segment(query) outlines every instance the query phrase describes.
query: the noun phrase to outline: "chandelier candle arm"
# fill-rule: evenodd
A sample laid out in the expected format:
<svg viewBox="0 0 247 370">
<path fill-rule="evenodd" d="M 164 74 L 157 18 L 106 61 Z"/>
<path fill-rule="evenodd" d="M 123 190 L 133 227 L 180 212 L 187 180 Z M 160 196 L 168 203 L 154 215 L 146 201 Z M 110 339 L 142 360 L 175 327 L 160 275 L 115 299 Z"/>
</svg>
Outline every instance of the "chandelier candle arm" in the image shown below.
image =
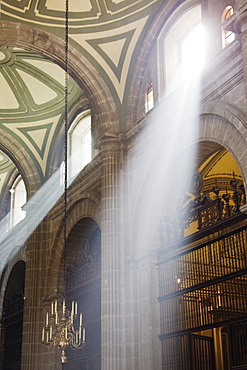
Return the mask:
<svg viewBox="0 0 247 370">
<path fill-rule="evenodd" d="M 83 328 L 79 327 L 79 342 L 82 338 L 82 329 Z"/>
<path fill-rule="evenodd" d="M 58 313 L 56 310 L 55 315 L 55 325 L 58 325 Z"/>
<path fill-rule="evenodd" d="M 76 344 L 79 343 L 79 333 L 76 329 Z"/>
<path fill-rule="evenodd" d="M 65 330 L 65 338 L 67 341 L 68 337 L 68 330 L 66 325 Z"/>
<path fill-rule="evenodd" d="M 74 314 L 74 301 L 72 301 L 72 311 L 71 309 L 73 316 Z"/>
</svg>

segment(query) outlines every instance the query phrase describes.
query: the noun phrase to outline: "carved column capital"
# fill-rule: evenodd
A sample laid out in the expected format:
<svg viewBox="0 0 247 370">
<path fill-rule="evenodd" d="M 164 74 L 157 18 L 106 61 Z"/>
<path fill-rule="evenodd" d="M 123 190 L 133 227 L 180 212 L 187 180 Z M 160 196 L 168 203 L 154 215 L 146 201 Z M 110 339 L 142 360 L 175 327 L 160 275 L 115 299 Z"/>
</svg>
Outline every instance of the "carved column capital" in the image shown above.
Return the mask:
<svg viewBox="0 0 247 370">
<path fill-rule="evenodd" d="M 120 150 L 123 146 L 125 141 L 124 139 L 125 135 L 123 133 L 119 133 L 105 132 L 105 133 L 98 137 L 96 142 L 96 146 L 102 151 L 106 151 L 111 150 L 116 151 Z"/>
</svg>

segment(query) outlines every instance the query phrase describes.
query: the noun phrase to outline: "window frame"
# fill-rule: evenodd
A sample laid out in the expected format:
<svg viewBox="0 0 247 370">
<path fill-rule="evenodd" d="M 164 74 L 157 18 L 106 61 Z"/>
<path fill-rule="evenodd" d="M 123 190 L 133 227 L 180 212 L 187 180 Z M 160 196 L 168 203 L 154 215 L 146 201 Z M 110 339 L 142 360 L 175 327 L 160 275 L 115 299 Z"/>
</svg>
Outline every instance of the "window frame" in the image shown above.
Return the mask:
<svg viewBox="0 0 247 370">
<path fill-rule="evenodd" d="M 222 13 L 221 17 L 222 33 L 222 49 L 223 49 L 230 45 L 235 39 L 235 34 L 233 31 L 225 29 L 223 25 L 234 13 L 234 9 L 231 5 L 227 5 L 229 6 L 226 6 Z M 232 39 L 230 42 L 229 40 L 231 37 Z M 230 13 L 229 15 L 227 14 Z M 229 42 L 227 42 L 228 40 Z"/>
<path fill-rule="evenodd" d="M 26 217 L 26 211 L 21 208 L 26 204 L 27 200 L 27 191 L 25 183 L 20 173 L 15 179 L 12 184 L 9 190 L 10 194 L 10 202 L 9 223 L 9 229 L 10 229 L 16 225 Z M 26 198 L 25 199 L 23 204 L 23 199 L 20 202 L 17 198 L 17 195 L 21 193 L 21 198 Z M 22 187 L 21 192 L 18 188 L 20 184 L 20 183 L 22 183 Z M 18 212 L 18 215 L 16 215 L 16 212 Z"/>
<path fill-rule="evenodd" d="M 80 172 L 92 159 L 92 135 L 91 110 L 87 109 L 77 115 L 70 126 L 68 132 L 68 150 L 70 167 L 69 170 L 69 175 L 71 178 L 76 175 L 76 173 Z M 78 160 L 76 166 L 75 161 L 72 157 L 77 158 L 75 154 L 75 148 L 73 149 L 74 144 L 73 139 L 75 140 L 76 136 L 73 138 L 74 133 L 75 135 L 75 130 L 79 129 L 80 131 L 79 125 L 83 125 L 81 126 L 82 136 L 78 135 L 77 137 L 80 142 L 79 147 L 80 145 L 80 164 Z M 85 148 L 86 144 L 85 142 L 85 138 L 89 131 L 91 132 L 91 143 L 90 150 L 90 154 L 91 155 L 85 155 Z M 86 161 L 85 159 L 86 156 L 89 158 Z M 89 124 L 86 123 L 87 120 L 89 120 Z M 73 168 L 73 163 L 76 167 Z"/>
<path fill-rule="evenodd" d="M 183 4 L 177 8 L 163 26 L 157 40 L 157 50 L 158 72 L 158 99 L 161 100 L 163 95 L 168 96 L 169 95 L 182 85 L 180 73 L 175 76 L 174 71 L 180 70 L 181 44 L 192 29 L 202 22 L 202 5 L 197 1 L 192 1 L 188 4 Z M 190 16 L 193 21 L 187 20 L 189 27 L 184 27 L 182 33 L 178 31 L 172 36 L 175 28 L 179 29 L 186 20 Z M 174 68 L 169 66 L 169 62 L 175 64 Z M 172 48 L 169 51 L 169 43 Z M 170 36 L 171 40 L 168 39 Z"/>
</svg>

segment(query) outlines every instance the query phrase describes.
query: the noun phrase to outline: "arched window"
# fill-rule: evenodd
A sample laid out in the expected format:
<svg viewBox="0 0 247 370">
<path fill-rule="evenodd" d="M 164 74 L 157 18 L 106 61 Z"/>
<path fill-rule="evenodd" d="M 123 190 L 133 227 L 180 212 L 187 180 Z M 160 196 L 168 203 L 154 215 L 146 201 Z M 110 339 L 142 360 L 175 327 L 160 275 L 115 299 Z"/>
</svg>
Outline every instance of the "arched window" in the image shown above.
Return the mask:
<svg viewBox="0 0 247 370">
<path fill-rule="evenodd" d="M 180 54 L 180 61 L 181 81 L 183 82 L 189 79 L 196 73 L 200 71 L 203 67 L 205 63 L 205 34 L 204 29 L 201 23 L 199 23 L 187 33 L 181 43 Z"/>
<path fill-rule="evenodd" d="M 68 246 L 66 254 L 67 264 L 65 274 L 66 290 L 66 294 L 68 301 L 76 301 L 81 312 L 83 312 L 83 320 L 86 330 L 87 345 L 90 351 L 79 350 L 73 357 L 73 350 L 68 348 L 67 355 L 73 361 L 63 365 L 63 370 L 78 369 L 100 369 L 101 353 L 101 231 L 95 221 L 90 218 L 83 218 L 75 224 L 68 237 Z"/>
<path fill-rule="evenodd" d="M 91 143 L 91 116 L 90 111 L 86 111 L 77 116 L 70 128 L 69 133 L 69 153 L 70 159 L 69 173 L 72 178 L 76 174 L 87 164 L 91 161 L 92 157 L 91 150 L 92 152 Z"/>
<path fill-rule="evenodd" d="M 3 302 L 3 313 L 1 319 L 1 337 L 2 341 L 1 356 L 1 369 L 21 369 L 21 350 L 22 344 L 23 322 L 23 318 L 24 302 L 25 298 L 24 294 L 25 288 L 25 261 L 18 261 L 13 268 L 8 280 Z"/>
<path fill-rule="evenodd" d="M 11 194 L 10 205 L 10 217 L 9 226 L 10 228 L 14 226 L 18 223 L 23 219 L 24 219 L 26 215 L 26 211 L 22 210 L 23 205 L 26 203 L 27 199 L 27 194 L 25 185 L 21 175 L 19 175 L 14 182 L 10 190 L 9 190 Z"/>
<path fill-rule="evenodd" d="M 65 161 L 63 160 L 60 165 L 59 174 L 59 180 L 60 186 L 64 186 L 65 180 Z"/>
<path fill-rule="evenodd" d="M 235 40 L 235 33 L 230 30 L 224 29 L 222 26 L 222 40 L 223 48 L 224 48 L 229 45 L 229 44 Z M 223 23 L 228 20 L 227 19 L 233 15 L 233 7 L 231 6 L 227 6 L 224 11 L 222 15 L 222 23 Z"/>
<path fill-rule="evenodd" d="M 162 69 L 160 72 L 162 84 L 161 90 L 164 90 L 166 95 L 170 94 L 184 82 L 190 79 L 201 70 L 205 63 L 206 35 L 204 28 L 201 22 L 201 6 L 198 5 L 182 13 L 182 9 L 178 9 L 176 19 L 170 19 L 166 24 L 160 34 L 158 43 L 159 65 Z"/>
<path fill-rule="evenodd" d="M 150 82 L 147 87 L 146 94 L 146 112 L 150 111 L 154 106 L 154 97 L 153 88 L 153 84 L 154 83 Z"/>
</svg>

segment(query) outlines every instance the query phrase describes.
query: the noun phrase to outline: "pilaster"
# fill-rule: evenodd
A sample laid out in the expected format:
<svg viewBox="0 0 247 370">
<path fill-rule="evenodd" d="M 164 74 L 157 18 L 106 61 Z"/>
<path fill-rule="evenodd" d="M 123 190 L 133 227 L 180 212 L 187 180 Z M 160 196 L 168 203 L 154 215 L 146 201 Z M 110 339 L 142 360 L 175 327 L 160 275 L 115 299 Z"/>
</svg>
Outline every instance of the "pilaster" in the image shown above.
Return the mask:
<svg viewBox="0 0 247 370">
<path fill-rule="evenodd" d="M 42 298 L 44 294 L 46 269 L 47 265 L 47 237 L 46 222 L 43 221 L 39 226 L 32 234 L 27 243 L 27 256 L 25 278 L 25 301 L 24 306 L 23 329 L 22 351 L 21 370 L 43 370 L 49 367 L 52 370 L 59 370 L 61 367 L 57 349 L 52 350 L 48 353 L 46 347 L 45 349 L 41 342 L 41 335 L 45 317 L 44 304 Z"/>
<path fill-rule="evenodd" d="M 236 3 L 236 8 L 234 13 L 224 24 L 224 28 L 232 31 L 240 35 L 242 47 L 243 64 L 244 74 L 245 96 L 245 101 L 247 101 L 247 2 L 244 0 L 238 0 Z"/>
<path fill-rule="evenodd" d="M 122 164 L 123 152 L 121 136 L 112 134 L 105 134 L 100 142 L 102 165 L 101 183 L 102 185 L 102 199 L 101 248 L 101 267 L 102 271 L 101 278 L 101 322 L 102 364 L 102 370 L 110 370 L 125 369 L 124 360 L 126 357 L 125 350 L 124 329 L 124 314 L 123 310 L 124 292 L 124 266 L 123 246 L 121 240 L 121 223 L 124 223 L 124 219 L 121 220 L 120 199 L 121 196 L 120 171 Z"/>
<path fill-rule="evenodd" d="M 133 204 L 133 188 L 130 183 L 131 177 L 125 165 L 125 148 L 123 136 L 108 134 L 101 140 L 102 172 L 101 180 L 102 192 L 102 221 L 101 225 L 102 245 L 101 250 L 102 288 L 101 293 L 102 309 L 101 314 L 102 370 L 156 370 L 160 367 L 159 318 L 158 312 L 157 291 L 158 284 L 157 279 L 156 254 L 143 250 L 143 246 L 138 246 L 141 242 L 139 237 L 135 237 L 138 229 L 133 228 L 134 219 L 136 215 L 136 204 Z"/>
</svg>

